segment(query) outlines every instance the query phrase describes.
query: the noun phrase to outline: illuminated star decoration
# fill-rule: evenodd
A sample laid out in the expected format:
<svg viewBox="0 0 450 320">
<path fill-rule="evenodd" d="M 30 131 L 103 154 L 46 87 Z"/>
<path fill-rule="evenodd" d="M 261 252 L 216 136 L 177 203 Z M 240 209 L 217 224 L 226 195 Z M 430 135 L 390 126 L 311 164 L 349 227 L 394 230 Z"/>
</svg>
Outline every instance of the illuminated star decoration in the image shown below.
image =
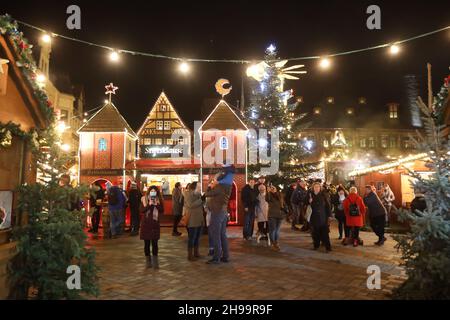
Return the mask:
<svg viewBox="0 0 450 320">
<path fill-rule="evenodd" d="M 5 64 L 9 63 L 9 60 L 5 59 L 1 59 L 0 57 L 0 73 L 3 74 L 4 74 L 3 67 L 2 68 L 3 64 Z"/>
<path fill-rule="evenodd" d="M 105 94 L 108 95 L 109 95 L 109 102 L 111 102 L 111 95 L 114 94 L 114 95 L 116 94 L 115 91 L 118 90 L 118 87 L 114 86 L 113 83 L 109 83 L 111 84 L 105 86 L 106 91 Z"/>
</svg>

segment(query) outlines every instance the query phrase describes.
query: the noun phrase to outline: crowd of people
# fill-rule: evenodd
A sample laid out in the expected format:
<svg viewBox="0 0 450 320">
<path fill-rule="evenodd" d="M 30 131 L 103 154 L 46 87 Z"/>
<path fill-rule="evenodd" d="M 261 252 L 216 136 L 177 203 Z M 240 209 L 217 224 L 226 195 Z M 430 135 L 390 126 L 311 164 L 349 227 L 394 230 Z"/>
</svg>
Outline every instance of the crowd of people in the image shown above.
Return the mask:
<svg viewBox="0 0 450 320">
<path fill-rule="evenodd" d="M 310 232 L 314 251 L 323 246 L 326 253 L 332 250 L 330 238 L 330 223 L 334 218 L 337 222 L 339 237 L 343 245 L 363 246 L 359 231 L 366 223 L 365 219 L 368 217 L 371 228 L 378 238 L 375 244 L 381 247 L 386 240 L 384 233 L 395 198 L 394 192 L 386 184 L 379 196 L 374 186 L 365 186 L 364 195 L 359 195 L 357 188 L 353 186 L 348 189 L 341 185 L 336 186 L 316 181 L 297 180 L 282 192 L 262 176 L 257 178 L 251 178 L 241 191 L 241 200 L 244 208 L 243 237 L 245 241 L 266 241 L 268 246 L 276 251 L 280 251 L 280 232 L 283 220 L 287 220 L 294 232 Z M 234 166 L 226 166 L 223 171 L 215 176 L 210 182 L 206 191 L 201 193 L 200 183 L 192 182 L 184 188 L 177 181 L 172 192 L 173 236 L 177 237 L 182 235 L 178 228 L 185 225 L 188 237 L 187 246 L 187 260 L 194 261 L 201 257 L 199 246 L 201 236 L 207 229 L 209 264 L 227 263 L 230 259 L 226 229 L 229 219 L 228 209 L 234 174 Z M 140 239 L 144 241 L 144 252 L 148 266 L 158 267 L 158 242 L 160 238 L 160 219 L 164 212 L 164 206 L 161 188 L 152 185 L 142 194 L 136 183 L 132 182 L 129 191 L 125 192 L 118 186 L 107 185 L 105 189 L 97 182 L 93 184 L 90 198 L 91 218 L 91 232 L 96 235 L 99 227 L 101 210 L 106 198 L 110 221 L 109 226 L 104 226 L 105 232 L 109 232 L 111 238 L 116 238 L 124 232 L 125 220 L 125 209 L 129 205 L 131 216 L 130 236 L 140 235 Z"/>
</svg>

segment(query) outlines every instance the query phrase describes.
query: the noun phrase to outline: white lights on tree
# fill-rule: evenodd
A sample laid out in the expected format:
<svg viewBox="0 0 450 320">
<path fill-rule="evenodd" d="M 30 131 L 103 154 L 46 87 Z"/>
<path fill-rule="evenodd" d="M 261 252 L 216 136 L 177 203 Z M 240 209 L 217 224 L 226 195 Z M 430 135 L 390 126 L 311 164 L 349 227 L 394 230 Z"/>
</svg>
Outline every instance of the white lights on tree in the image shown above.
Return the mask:
<svg viewBox="0 0 450 320">
<path fill-rule="evenodd" d="M 47 79 L 45 75 L 43 74 L 38 74 L 36 77 L 36 82 L 37 80 L 38 84 L 43 84 L 45 83 Z"/>
<path fill-rule="evenodd" d="M 273 44 L 269 44 L 271 45 L 266 49 L 269 53 L 273 53 L 275 52 L 276 48 Z"/>
<path fill-rule="evenodd" d="M 71 147 L 69 144 L 62 144 L 61 146 L 61 150 L 65 152 L 66 152 L 70 151 Z"/>
<path fill-rule="evenodd" d="M 268 142 L 266 139 L 260 138 L 258 141 L 259 146 L 263 147 L 263 148 L 267 146 Z"/>
</svg>

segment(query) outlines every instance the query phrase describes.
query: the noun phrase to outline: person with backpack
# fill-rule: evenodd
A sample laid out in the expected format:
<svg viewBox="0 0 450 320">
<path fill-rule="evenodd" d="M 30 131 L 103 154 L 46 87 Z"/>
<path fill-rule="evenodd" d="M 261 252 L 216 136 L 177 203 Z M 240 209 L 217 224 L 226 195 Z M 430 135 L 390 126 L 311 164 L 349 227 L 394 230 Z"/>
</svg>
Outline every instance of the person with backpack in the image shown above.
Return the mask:
<svg viewBox="0 0 450 320">
<path fill-rule="evenodd" d="M 110 216 L 110 224 L 111 234 L 112 238 L 115 238 L 122 233 L 121 226 L 123 213 L 123 209 L 126 203 L 126 199 L 123 194 L 122 190 L 117 186 L 111 186 L 108 191 L 108 208 Z"/>
<path fill-rule="evenodd" d="M 344 200 L 348 197 L 348 193 L 343 186 L 339 185 L 335 193 L 331 195 L 331 202 L 336 220 L 338 221 L 339 240 L 343 240 L 344 244 L 348 239 L 350 234 L 349 229 L 346 224 L 346 216 L 344 210 L 343 204 Z"/>
<path fill-rule="evenodd" d="M 158 259 L 158 242 L 160 238 L 160 217 L 164 212 L 163 198 L 157 186 L 154 185 L 149 187 L 146 194 L 141 199 L 140 209 L 141 213 L 140 239 L 144 241 L 144 252 L 146 259 L 147 267 L 154 267 L 155 269 L 159 268 Z M 150 246 L 153 258 L 153 260 L 150 255 Z"/>
<path fill-rule="evenodd" d="M 364 220 L 366 209 L 362 198 L 358 195 L 356 187 L 351 187 L 349 195 L 343 202 L 343 206 L 345 214 L 346 225 L 350 230 L 350 242 L 356 247 L 361 244 L 362 246 L 362 241 L 359 236 L 360 227 L 364 226 Z M 343 244 L 346 245 L 347 241 Z"/>
</svg>

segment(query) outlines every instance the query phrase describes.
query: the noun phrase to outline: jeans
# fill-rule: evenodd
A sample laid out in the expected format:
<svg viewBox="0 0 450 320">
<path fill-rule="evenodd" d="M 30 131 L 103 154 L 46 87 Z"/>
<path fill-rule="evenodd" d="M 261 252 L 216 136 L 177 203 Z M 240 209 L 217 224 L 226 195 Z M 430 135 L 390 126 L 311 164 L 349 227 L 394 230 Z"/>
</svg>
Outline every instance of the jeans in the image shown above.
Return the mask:
<svg viewBox="0 0 450 320">
<path fill-rule="evenodd" d="M 226 233 L 226 229 L 228 220 L 228 215 L 226 211 L 222 211 L 218 212 L 212 212 L 211 217 L 211 222 L 209 227 L 211 230 L 214 248 L 214 254 L 213 259 L 220 262 L 220 258 L 228 259 L 229 255 L 228 246 L 228 242 Z"/>
<path fill-rule="evenodd" d="M 385 216 L 383 215 L 379 215 L 381 216 L 371 217 L 370 220 L 370 225 L 375 234 L 378 236 L 380 241 L 384 239 L 385 218 Z"/>
<path fill-rule="evenodd" d="M 198 247 L 199 245 L 199 241 L 202 229 L 202 227 L 188 227 L 188 248 Z"/>
<path fill-rule="evenodd" d="M 244 213 L 244 217 L 243 236 L 245 238 L 252 237 L 253 233 L 254 224 L 255 218 L 255 209 L 253 208 L 249 208 L 247 212 Z"/>
<path fill-rule="evenodd" d="M 182 218 L 182 215 L 174 215 L 173 226 L 173 233 L 178 233 L 178 225 L 180 222 Z"/>
<path fill-rule="evenodd" d="M 131 227 L 133 232 L 137 232 L 139 229 L 140 220 L 139 209 L 138 207 L 134 207 L 130 206 L 131 220 Z"/>
<path fill-rule="evenodd" d="M 323 245 L 325 245 L 326 249 L 331 249 L 331 245 L 329 235 L 329 227 L 326 225 L 322 226 L 316 227 L 312 227 L 312 235 L 314 246 L 317 250 L 320 246 L 321 241 Z"/>
<path fill-rule="evenodd" d="M 209 249 L 212 250 L 214 249 L 214 242 L 213 240 L 212 229 L 210 225 L 207 229 L 208 231 L 208 239 Z"/>
<path fill-rule="evenodd" d="M 347 238 L 350 236 L 350 228 L 346 226 L 346 219 L 345 215 L 335 215 L 336 220 L 337 218 L 338 224 L 339 235 L 341 238 L 344 233 L 346 239 Z"/>
<path fill-rule="evenodd" d="M 119 209 L 117 210 L 111 210 L 110 213 L 110 217 L 111 233 L 113 236 L 121 233 L 121 229 L 120 231 L 122 220 L 122 215 L 123 210 Z"/>
<path fill-rule="evenodd" d="M 301 211 L 301 207 L 298 205 L 293 204 L 292 207 L 292 213 L 293 211 L 292 220 L 292 227 L 295 227 L 297 223 L 298 225 L 300 221 L 299 222 Z"/>
<path fill-rule="evenodd" d="M 152 250 L 152 254 L 153 256 L 157 256 L 158 254 L 158 240 L 144 240 L 144 250 L 145 256 L 150 256 L 150 245 L 151 243 Z"/>
<path fill-rule="evenodd" d="M 274 243 L 278 242 L 279 238 L 282 221 L 282 218 L 269 218 L 269 223 L 268 221 L 269 227 L 269 234 L 270 240 Z"/>
</svg>

